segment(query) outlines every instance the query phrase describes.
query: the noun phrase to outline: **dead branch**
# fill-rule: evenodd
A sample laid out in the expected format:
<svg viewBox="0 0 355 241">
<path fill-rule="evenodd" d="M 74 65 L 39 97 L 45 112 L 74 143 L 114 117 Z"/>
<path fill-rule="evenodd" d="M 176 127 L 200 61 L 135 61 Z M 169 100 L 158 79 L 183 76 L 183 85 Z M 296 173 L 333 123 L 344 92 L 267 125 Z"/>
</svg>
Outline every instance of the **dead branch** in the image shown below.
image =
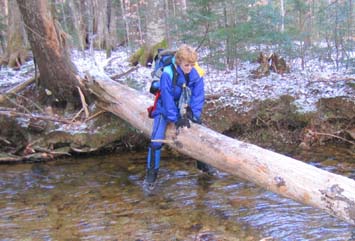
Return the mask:
<svg viewBox="0 0 355 241">
<path fill-rule="evenodd" d="M 348 78 L 343 79 L 346 81 L 354 81 L 355 79 L 355 78 L 348 77 Z"/>
<path fill-rule="evenodd" d="M 198 51 L 206 40 L 207 38 L 207 36 L 209 33 L 210 24 L 207 24 L 205 31 L 205 32 L 202 39 L 198 45 L 198 46 L 195 50 L 197 53 Z"/>
<path fill-rule="evenodd" d="M 45 148 L 39 147 L 34 147 L 33 149 L 38 152 L 46 153 L 54 155 L 64 155 L 71 156 L 71 154 L 67 152 L 57 151 L 50 150 Z"/>
<path fill-rule="evenodd" d="M 117 56 L 115 57 L 111 57 L 107 62 L 105 66 L 109 66 L 113 60 L 119 59 L 121 57 Z"/>
<path fill-rule="evenodd" d="M 28 86 L 35 82 L 35 78 L 33 77 L 28 80 L 20 84 L 9 90 L 5 93 L 5 95 L 0 95 L 0 103 L 2 103 L 6 100 L 5 96 L 6 95 L 19 93 L 20 92 L 26 88 Z"/>
<path fill-rule="evenodd" d="M 351 130 L 346 130 L 346 132 L 350 135 L 352 139 L 355 139 L 355 128 Z"/>
<path fill-rule="evenodd" d="M 30 147 L 30 144 L 26 146 L 24 153 L 24 155 L 16 155 L 4 153 L 0 153 L 0 163 L 13 162 L 20 162 L 28 160 L 38 161 L 39 160 L 43 161 L 50 160 L 51 160 L 57 157 L 64 156 L 71 156 L 70 152 L 51 150 L 40 147 Z"/>
<path fill-rule="evenodd" d="M 30 99 L 22 95 L 13 93 L 13 95 L 16 95 L 14 96 L 22 98 L 28 103 L 30 103 L 38 109 L 36 110 L 38 110 L 42 113 L 44 113 L 44 110 L 37 104 Z"/>
<path fill-rule="evenodd" d="M 339 81 L 343 81 L 347 82 L 347 81 L 351 82 L 349 81 L 354 81 L 355 79 L 355 78 L 350 78 L 350 77 L 348 78 L 327 78 L 329 79 L 324 78 L 320 78 L 316 80 L 313 80 L 307 83 L 306 87 L 307 87 L 313 84 L 318 83 L 327 83 L 331 82 L 335 83 Z"/>
<path fill-rule="evenodd" d="M 266 120 L 265 122 L 260 116 L 257 116 L 257 121 L 261 121 L 266 127 L 270 128 L 269 124 L 267 122 L 266 124 Z"/>
<path fill-rule="evenodd" d="M 113 79 L 118 79 L 126 75 L 127 75 L 132 72 L 138 69 L 139 67 L 140 66 L 137 66 L 133 67 L 127 71 L 123 73 L 114 75 L 109 78 Z"/>
<path fill-rule="evenodd" d="M 16 102 L 12 100 L 6 95 L 4 97 L 13 105 L 20 109 L 22 109 L 29 114 L 32 112 L 25 107 L 16 103 Z"/>
<path fill-rule="evenodd" d="M 8 155 L 6 156 L 0 156 L 0 163 L 3 162 L 19 162 L 24 160 L 24 157 L 20 156 L 10 155 L 12 156 Z"/>
<path fill-rule="evenodd" d="M 85 117 L 88 118 L 89 116 L 88 106 L 86 102 L 85 97 L 83 93 L 80 88 L 81 87 L 77 87 L 79 92 L 82 105 L 82 107 L 85 113 Z"/>
<path fill-rule="evenodd" d="M 0 111 L 16 111 L 16 109 L 14 108 L 0 107 Z"/>
<path fill-rule="evenodd" d="M 1 141 L 8 145 L 11 145 L 11 142 L 7 140 L 7 139 L 0 136 L 0 141 Z"/>
<path fill-rule="evenodd" d="M 339 136 L 332 134 L 328 133 L 316 132 L 312 131 L 313 134 L 316 135 L 320 135 L 327 136 L 339 139 L 349 143 L 353 145 L 355 145 L 355 142 L 351 141 Z"/>
<path fill-rule="evenodd" d="M 98 116 L 108 111 L 102 110 L 94 114 L 85 120 L 85 122 L 86 122 L 97 117 Z"/>
<path fill-rule="evenodd" d="M 76 119 L 76 117 L 77 119 L 84 110 L 82 107 L 77 113 L 76 115 L 75 113 L 75 115 L 71 120 L 73 123 Z"/>
<path fill-rule="evenodd" d="M 72 124 L 74 123 L 69 120 L 58 117 L 41 115 L 32 114 L 28 114 L 14 111 L 4 110 L 0 110 L 0 115 L 5 115 L 11 117 L 22 117 L 30 119 L 37 119 L 44 120 L 48 121 L 57 122 L 68 124 Z"/>
</svg>

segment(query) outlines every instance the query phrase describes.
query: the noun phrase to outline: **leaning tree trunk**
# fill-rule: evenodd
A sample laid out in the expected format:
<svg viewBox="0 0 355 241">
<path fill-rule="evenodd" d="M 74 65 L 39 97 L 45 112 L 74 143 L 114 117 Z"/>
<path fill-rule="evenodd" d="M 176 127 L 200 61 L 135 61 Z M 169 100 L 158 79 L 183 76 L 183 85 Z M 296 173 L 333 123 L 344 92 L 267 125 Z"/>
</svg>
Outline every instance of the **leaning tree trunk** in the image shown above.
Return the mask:
<svg viewBox="0 0 355 241">
<path fill-rule="evenodd" d="M 187 155 L 212 165 L 221 170 L 240 177 L 281 195 L 324 210 L 330 214 L 346 221 L 351 224 L 355 224 L 355 181 L 346 177 L 330 173 L 289 157 L 225 136 L 203 126 L 192 124 L 191 129 L 183 129 L 177 134 L 174 126 L 169 126 L 167 130 L 167 138 L 163 141 L 173 148 Z M 125 86 L 119 84 L 108 78 L 98 77 L 87 83 L 89 90 L 96 95 L 103 108 L 117 115 L 148 136 L 152 127 L 152 120 L 147 117 L 146 108 L 150 104 L 149 97 Z"/>
<path fill-rule="evenodd" d="M 66 44 L 66 35 L 59 27 L 59 23 L 55 22 L 49 11 L 47 0 L 33 0 L 29 1 L 23 0 L 17 0 L 26 28 L 32 51 L 37 62 L 40 74 L 40 84 L 43 89 L 49 90 L 54 98 L 52 99 L 64 103 L 70 102 L 75 103 L 79 98 L 76 86 L 79 86 L 79 81 L 76 76 L 77 72 L 69 57 Z"/>
</svg>

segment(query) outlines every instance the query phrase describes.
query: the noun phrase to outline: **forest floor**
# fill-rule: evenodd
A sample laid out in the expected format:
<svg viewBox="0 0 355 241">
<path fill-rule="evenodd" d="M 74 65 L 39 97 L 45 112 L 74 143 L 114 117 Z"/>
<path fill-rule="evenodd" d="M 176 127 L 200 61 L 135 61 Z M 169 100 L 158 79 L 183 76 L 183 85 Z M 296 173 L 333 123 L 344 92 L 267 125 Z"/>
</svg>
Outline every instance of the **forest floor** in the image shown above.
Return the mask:
<svg viewBox="0 0 355 241">
<path fill-rule="evenodd" d="M 235 70 L 216 70 L 202 61 L 200 63 L 206 72 L 205 77 L 206 103 L 203 116 L 204 124 L 218 131 L 233 137 L 269 148 L 284 144 L 297 145 L 306 148 L 328 142 L 339 142 L 354 149 L 355 127 L 355 66 L 348 68 L 341 67 L 337 69 L 333 63 L 316 62 L 309 61 L 303 70 L 297 60 L 289 62 L 290 72 L 282 75 L 273 72 L 269 75 L 261 78 L 254 78 L 251 72 L 258 67 L 258 63 L 240 63 Z M 143 92 L 148 92 L 151 79 L 150 74 L 151 68 L 140 67 L 126 74 L 122 74 L 132 69 L 128 61 L 129 52 L 125 49 L 117 49 L 108 59 L 103 51 L 86 52 L 72 51 L 72 58 L 81 73 L 94 69 L 113 77 L 117 81 Z M 2 66 L 0 70 L 0 93 L 4 93 L 10 88 L 34 76 L 34 66 L 32 61 L 28 61 L 18 71 Z M 2 137 L 5 141 L 8 137 Z"/>
</svg>

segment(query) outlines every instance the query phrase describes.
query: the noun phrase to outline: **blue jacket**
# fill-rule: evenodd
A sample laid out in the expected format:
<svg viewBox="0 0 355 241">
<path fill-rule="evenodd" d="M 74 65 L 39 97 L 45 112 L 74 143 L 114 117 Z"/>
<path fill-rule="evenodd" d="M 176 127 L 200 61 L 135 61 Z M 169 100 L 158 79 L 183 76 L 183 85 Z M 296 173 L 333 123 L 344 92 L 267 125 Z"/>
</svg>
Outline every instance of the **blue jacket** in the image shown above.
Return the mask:
<svg viewBox="0 0 355 241">
<path fill-rule="evenodd" d="M 182 86 L 186 81 L 182 69 L 178 66 L 176 67 L 178 75 L 175 87 L 173 85 L 172 81 L 171 72 L 169 75 L 169 70 L 165 70 L 167 68 L 171 69 L 171 67 L 165 67 L 163 74 L 160 79 L 160 87 L 161 95 L 158 101 L 156 110 L 154 111 L 153 116 L 154 117 L 160 114 L 166 119 L 170 122 L 176 122 L 180 117 L 178 106 L 179 99 L 182 93 Z M 195 68 L 193 68 L 189 74 L 190 83 L 187 85 L 191 91 L 191 97 L 189 105 L 191 107 L 194 117 L 199 119 L 201 115 L 204 104 L 204 84 L 203 77 L 200 76 Z"/>
</svg>

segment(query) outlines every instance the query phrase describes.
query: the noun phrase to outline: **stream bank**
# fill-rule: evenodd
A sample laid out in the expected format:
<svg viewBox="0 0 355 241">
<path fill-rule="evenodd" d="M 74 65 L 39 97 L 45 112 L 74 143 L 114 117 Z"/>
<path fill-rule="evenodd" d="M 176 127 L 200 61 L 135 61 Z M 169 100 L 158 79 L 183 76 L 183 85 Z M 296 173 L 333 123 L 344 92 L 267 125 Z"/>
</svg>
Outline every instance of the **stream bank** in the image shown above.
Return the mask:
<svg viewBox="0 0 355 241">
<path fill-rule="evenodd" d="M 274 73 L 259 79 L 250 78 L 250 73 L 258 67 L 252 63 L 240 63 L 237 72 L 215 70 L 201 63 L 206 72 L 205 80 L 206 102 L 203 117 L 204 125 L 229 136 L 273 150 L 283 150 L 287 144 L 292 149 L 296 148 L 309 149 L 326 144 L 344 145 L 350 152 L 354 154 L 355 85 L 353 73 L 348 69 L 334 70 L 334 66 L 318 65 L 309 62 L 308 70 L 299 70 L 296 63 L 290 73 L 281 75 Z M 145 150 L 150 140 L 117 117 L 100 109 L 94 103 L 88 107 L 89 115 L 70 106 L 64 109 L 60 108 L 49 96 L 38 96 L 33 83 L 20 94 L 9 96 L 11 100 L 1 104 L 0 114 L 0 160 L 21 161 L 34 161 L 51 159 L 61 156 L 118 152 Z M 109 60 L 103 50 L 90 53 L 72 50 L 73 60 L 83 74 L 90 69 L 100 69 L 106 74 L 112 76 L 118 73 L 130 73 L 114 80 L 142 92 L 147 92 L 151 81 L 149 68 L 140 67 L 130 72 L 131 67 L 127 61 L 129 54 L 126 49 L 117 49 Z M 31 60 L 15 71 L 2 66 L 0 73 L 0 92 L 4 93 L 12 87 L 33 76 L 34 68 Z M 37 113 L 31 116 L 17 113 Z M 42 107 L 37 103 L 46 103 Z"/>
<path fill-rule="evenodd" d="M 33 99 L 26 102 L 20 97 L 17 98 L 17 108 L 10 103 L 4 108 L 8 108 L 9 115 L 0 115 L 0 125 L 4 128 L 0 130 L 1 141 L 0 156 L 1 162 L 43 161 L 62 156 L 72 156 L 86 154 L 102 154 L 112 152 L 140 151 L 145 149 L 149 142 L 148 138 L 117 117 L 110 113 L 104 112 L 94 105 L 90 106 L 91 117 L 85 118 L 69 107 L 64 110 L 53 105 L 49 107 L 40 107 L 32 105 L 39 99 Z M 299 112 L 292 96 L 285 95 L 277 99 L 258 100 L 245 104 L 250 111 L 239 112 L 232 108 L 207 99 L 203 115 L 204 125 L 228 136 L 278 152 L 299 149 L 311 150 L 325 144 L 330 145 L 343 145 L 355 159 L 354 137 L 355 127 L 355 103 L 343 97 L 325 98 L 318 100 L 316 112 Z M 31 117 L 11 115 L 19 110 L 20 105 L 29 111 L 38 111 L 39 107 L 44 112 Z M 55 121 L 42 118 L 41 116 L 52 116 Z M 24 95 L 31 99 L 31 88 Z"/>
<path fill-rule="evenodd" d="M 257 101 L 248 104 L 250 111 L 242 113 L 238 113 L 231 107 L 219 107 L 214 104 L 207 104 L 204 117 L 209 127 L 218 131 L 228 136 L 261 146 L 261 147 L 274 150 L 283 149 L 288 146 L 292 149 L 298 147 L 309 150 L 313 147 L 317 147 L 326 144 L 343 145 L 349 148 L 350 152 L 354 153 L 355 123 L 355 103 L 343 97 L 327 98 L 320 99 L 317 104 L 317 110 L 313 112 L 299 112 L 297 108 L 294 104 L 294 97 L 285 95 L 277 99 L 261 101 Z"/>
</svg>

